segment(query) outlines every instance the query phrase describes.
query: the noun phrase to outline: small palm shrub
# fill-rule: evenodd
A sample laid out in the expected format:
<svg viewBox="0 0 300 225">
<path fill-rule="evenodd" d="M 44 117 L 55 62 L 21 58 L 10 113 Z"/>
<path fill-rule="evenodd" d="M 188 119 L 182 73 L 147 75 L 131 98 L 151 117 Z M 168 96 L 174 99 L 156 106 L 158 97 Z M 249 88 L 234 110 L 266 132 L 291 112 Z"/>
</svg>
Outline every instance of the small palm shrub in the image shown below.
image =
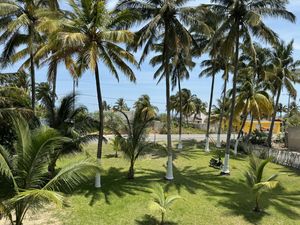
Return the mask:
<svg viewBox="0 0 300 225">
<path fill-rule="evenodd" d="M 164 224 L 165 220 L 166 213 L 170 210 L 172 205 L 173 205 L 176 200 L 181 199 L 182 198 L 178 195 L 167 195 L 165 191 L 161 185 L 157 184 L 150 190 L 152 190 L 153 200 L 150 204 L 150 210 L 154 211 L 158 211 L 161 215 L 161 224 Z"/>
<path fill-rule="evenodd" d="M 245 175 L 247 183 L 254 193 L 255 195 L 255 206 L 253 210 L 256 212 L 260 212 L 261 210 L 260 206 L 260 202 L 262 194 L 273 189 L 277 187 L 278 183 L 279 182 L 275 180 L 279 174 L 275 174 L 271 176 L 267 179 L 263 181 L 263 176 L 264 170 L 266 166 L 270 161 L 270 159 L 261 160 L 252 154 L 249 159 L 249 165 L 250 163 L 249 169 L 246 173 Z"/>
<path fill-rule="evenodd" d="M 49 157 L 54 150 L 62 147 L 68 139 L 61 136 L 59 132 L 51 128 L 45 127 L 41 127 L 31 131 L 26 121 L 21 118 L 13 118 L 13 122 L 16 135 L 16 142 L 14 145 L 14 151 L 8 151 L 5 147 L 0 145 L 0 216 L 8 218 L 12 225 L 22 225 L 22 222 L 28 210 L 35 209 L 39 209 L 43 203 L 51 202 L 59 206 L 63 206 L 64 200 L 62 192 L 70 192 L 80 185 L 90 181 L 100 169 L 96 162 L 90 158 L 74 163 L 63 168 L 52 178 L 49 178 L 48 170 L 48 166 L 50 162 Z M 15 152 L 15 155 L 11 155 L 10 152 Z"/>
</svg>

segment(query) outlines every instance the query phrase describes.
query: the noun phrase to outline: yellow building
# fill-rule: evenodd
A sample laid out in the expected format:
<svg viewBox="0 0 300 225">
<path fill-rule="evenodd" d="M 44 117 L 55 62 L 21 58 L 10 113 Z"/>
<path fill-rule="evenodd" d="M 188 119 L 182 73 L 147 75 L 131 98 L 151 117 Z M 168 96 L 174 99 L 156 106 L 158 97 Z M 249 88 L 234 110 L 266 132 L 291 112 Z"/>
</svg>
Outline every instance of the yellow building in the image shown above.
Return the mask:
<svg viewBox="0 0 300 225">
<path fill-rule="evenodd" d="M 273 134 L 278 135 L 276 134 L 280 134 L 281 130 L 281 123 L 283 123 L 279 120 L 276 120 L 274 125 Z M 269 131 L 271 123 L 271 121 L 261 121 L 261 127 L 262 131 L 267 132 Z M 249 119 L 248 122 L 247 120 L 244 127 L 243 130 L 244 133 L 248 133 L 250 128 L 251 121 Z M 256 130 L 260 130 L 260 126 L 258 122 L 259 121 L 253 121 L 253 124 L 252 131 Z"/>
</svg>

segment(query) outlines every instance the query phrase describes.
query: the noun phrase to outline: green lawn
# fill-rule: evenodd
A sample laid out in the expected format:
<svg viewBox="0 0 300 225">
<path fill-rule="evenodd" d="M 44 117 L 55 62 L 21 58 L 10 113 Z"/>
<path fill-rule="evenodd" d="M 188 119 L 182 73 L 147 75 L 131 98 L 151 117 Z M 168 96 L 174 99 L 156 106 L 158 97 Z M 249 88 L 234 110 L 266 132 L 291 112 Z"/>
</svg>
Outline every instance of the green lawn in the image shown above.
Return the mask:
<svg viewBox="0 0 300 225">
<path fill-rule="evenodd" d="M 164 166 L 166 161 L 165 152 L 161 151 L 146 155 L 138 161 L 136 168 L 136 179 L 132 181 L 126 180 L 126 175 L 129 164 L 123 157 L 113 158 L 113 152 L 110 145 L 105 146 L 102 164 L 104 169 L 102 180 L 103 187 L 99 190 L 92 189 L 92 184 L 88 184 L 75 194 L 67 198 L 69 206 L 61 210 L 55 210 L 55 215 L 66 225 L 92 224 L 99 225 L 148 225 L 155 224 L 160 215 L 150 212 L 148 207 L 151 200 L 151 195 L 148 189 L 155 181 L 165 185 L 169 193 L 182 195 L 183 199 L 176 202 L 172 210 L 167 215 L 168 224 L 189 225 L 214 225 L 223 224 L 227 225 L 258 224 L 268 225 L 282 224 L 286 225 L 299 224 L 300 218 L 300 172 L 295 171 L 275 164 L 269 164 L 266 169 L 266 176 L 275 173 L 283 173 L 278 177 L 283 187 L 268 195 L 269 200 L 265 200 L 263 204 L 264 212 L 259 214 L 252 212 L 253 204 L 253 196 L 245 184 L 243 175 L 248 165 L 247 158 L 231 159 L 231 176 L 227 177 L 218 176 L 219 171 L 208 167 L 208 162 L 212 155 L 204 153 L 202 149 L 193 142 L 185 143 L 185 148 L 181 153 L 175 152 L 174 169 L 175 180 L 171 182 L 164 181 L 165 170 Z M 83 153 L 72 156 L 66 156 L 59 161 L 58 166 L 77 160 L 84 157 Z M 91 143 L 85 150 L 91 154 L 95 155 L 96 145 Z M 274 195 L 277 191 L 281 195 Z"/>
</svg>

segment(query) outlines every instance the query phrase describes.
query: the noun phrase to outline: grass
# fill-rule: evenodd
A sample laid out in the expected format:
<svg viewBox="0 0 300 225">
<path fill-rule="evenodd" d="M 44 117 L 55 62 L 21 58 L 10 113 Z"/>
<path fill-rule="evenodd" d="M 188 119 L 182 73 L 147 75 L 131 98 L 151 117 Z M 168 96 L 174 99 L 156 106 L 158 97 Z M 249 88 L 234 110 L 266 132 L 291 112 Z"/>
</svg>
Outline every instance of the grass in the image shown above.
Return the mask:
<svg viewBox="0 0 300 225">
<path fill-rule="evenodd" d="M 136 179 L 132 181 L 126 180 L 126 175 L 129 164 L 123 157 L 114 158 L 112 149 L 109 144 L 105 145 L 102 163 L 104 170 L 102 177 L 103 187 L 99 190 L 94 189 L 92 182 L 67 198 L 69 206 L 61 210 L 55 210 L 55 213 L 64 224 L 69 225 L 87 224 L 92 225 L 147 225 L 158 224 L 159 214 L 149 211 L 149 203 L 152 199 L 149 189 L 154 183 L 158 182 L 164 185 L 169 193 L 182 195 L 183 199 L 176 202 L 172 210 L 167 215 L 167 224 L 180 225 L 204 225 L 219 224 L 230 225 L 259 224 L 268 225 L 281 224 L 288 225 L 299 224 L 300 218 L 300 172 L 270 163 L 266 169 L 266 176 L 275 173 L 282 173 L 279 177 L 282 187 L 265 196 L 263 203 L 264 212 L 258 214 L 253 212 L 253 195 L 244 182 L 244 174 L 248 165 L 247 158 L 242 156 L 231 160 L 231 176 L 225 177 L 219 176 L 219 171 L 208 167 L 208 163 L 212 155 L 203 152 L 203 147 L 194 141 L 184 142 L 185 147 L 183 151 L 175 153 L 174 168 L 174 182 L 164 181 L 166 157 L 164 150 L 156 150 L 151 154 L 145 154 L 136 164 Z M 59 160 L 58 167 L 71 161 L 75 162 L 84 157 L 83 153 L 71 156 L 66 156 Z M 96 144 L 91 144 L 85 148 L 88 153 L 95 155 Z"/>
</svg>

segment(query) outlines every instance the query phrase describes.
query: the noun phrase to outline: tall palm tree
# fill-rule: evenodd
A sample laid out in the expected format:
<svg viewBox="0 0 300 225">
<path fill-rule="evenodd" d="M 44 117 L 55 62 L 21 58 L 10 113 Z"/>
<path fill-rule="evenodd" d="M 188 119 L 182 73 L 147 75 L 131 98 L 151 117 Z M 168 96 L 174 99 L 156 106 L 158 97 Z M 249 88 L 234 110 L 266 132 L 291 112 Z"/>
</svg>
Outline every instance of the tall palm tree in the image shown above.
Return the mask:
<svg viewBox="0 0 300 225">
<path fill-rule="evenodd" d="M 222 70 L 224 70 L 224 58 L 219 56 L 220 57 L 214 55 L 210 57 L 212 58 L 210 59 L 205 60 L 201 63 L 201 67 L 203 67 L 204 68 L 200 74 L 199 76 L 201 77 L 205 76 L 209 77 L 213 77 L 212 78 L 211 86 L 210 97 L 208 112 L 207 125 L 206 136 L 206 140 L 205 151 L 208 152 L 210 151 L 209 146 L 209 139 L 210 123 L 213 98 L 214 89 L 215 79 L 216 74 L 220 72 Z M 214 51 L 216 50 L 215 48 Z"/>
<path fill-rule="evenodd" d="M 64 203 L 64 199 L 60 192 L 67 191 L 71 191 L 80 185 L 85 184 L 94 176 L 95 172 L 101 169 L 92 159 L 86 159 L 69 165 L 64 167 L 50 180 L 48 176 L 47 166 L 49 162 L 49 156 L 53 149 L 61 147 L 64 142 L 68 141 L 68 139 L 61 137 L 59 133 L 53 129 L 45 127 L 41 127 L 31 131 L 24 118 L 13 118 L 17 139 L 13 149 L 7 149 L 0 144 L 0 172 L 3 183 L 0 185 L 11 187 L 1 191 L 2 196 L 0 200 L 0 213 L 9 219 L 12 225 L 21 225 L 24 218 L 29 209 L 39 209 L 40 205 L 45 202 L 50 202 L 61 207 Z M 17 153 L 13 156 L 11 152 Z"/>
<path fill-rule="evenodd" d="M 182 108 L 182 98 L 181 91 L 182 93 L 181 82 L 185 79 L 189 79 L 190 75 L 190 71 L 195 65 L 191 58 L 191 56 L 187 56 L 182 48 L 180 49 L 173 49 L 173 52 L 170 64 L 171 76 L 172 89 L 173 91 L 178 84 L 178 92 L 173 100 L 175 100 L 178 102 L 174 102 L 173 106 L 177 105 L 176 107 L 179 113 L 179 136 L 178 149 L 180 150 L 183 148 L 181 136 L 182 136 L 182 121 L 183 117 Z M 160 52 L 161 54 L 154 56 L 149 62 L 154 66 L 160 65 L 160 66 L 154 75 L 154 78 L 159 78 L 158 83 L 163 79 L 165 75 L 164 72 L 162 63 L 163 59 L 162 54 L 162 44 L 154 46 L 154 50 L 157 52 Z M 172 110 L 172 100 L 170 96 L 171 108 L 170 110 Z M 178 97 L 178 99 L 175 98 Z"/>
<path fill-rule="evenodd" d="M 296 17 L 286 9 L 287 1 L 267 0 L 269 1 L 241 0 L 212 0 L 213 4 L 207 5 L 214 11 L 224 19 L 218 30 L 215 32 L 214 36 L 211 40 L 210 46 L 211 45 L 219 41 L 220 37 L 224 37 L 224 42 L 220 51 L 222 55 L 233 58 L 234 69 L 233 76 L 232 100 L 231 105 L 229 122 L 227 134 L 225 159 L 222 174 L 230 174 L 229 164 L 230 144 L 231 135 L 233 128 L 234 113 L 236 97 L 236 85 L 239 69 L 239 61 L 240 39 L 243 39 L 244 43 L 246 43 L 252 55 L 256 54 L 253 45 L 252 36 L 255 36 L 274 44 L 278 41 L 277 35 L 263 22 L 263 18 L 266 16 L 281 18 L 294 22 Z"/>
<path fill-rule="evenodd" d="M 156 106 L 152 105 L 150 101 L 150 97 L 147 95 L 143 95 L 134 103 L 134 107 L 137 111 L 142 116 L 146 119 L 149 118 L 155 118 L 157 116 L 158 108 Z"/>
<path fill-rule="evenodd" d="M 77 63 L 79 66 L 81 73 L 85 70 L 88 69 L 93 72 L 95 76 L 97 95 L 99 114 L 99 136 L 97 152 L 97 157 L 100 163 L 102 156 L 103 128 L 104 117 L 103 110 L 103 101 L 100 81 L 99 60 L 101 60 L 118 81 L 119 77 L 118 69 L 132 81 L 135 82 L 135 76 L 132 70 L 127 63 L 137 64 L 133 55 L 118 45 L 116 43 L 128 43 L 133 41 L 134 36 L 131 31 L 123 30 L 117 30 L 117 26 L 125 20 L 124 16 L 117 13 L 109 12 L 106 7 L 106 1 L 88 0 L 83 0 L 77 1 L 69 0 L 70 12 L 68 12 L 68 17 L 61 21 L 59 28 L 56 32 L 56 39 L 53 39 L 54 42 L 63 43 L 60 49 L 56 51 L 54 56 L 58 59 L 62 58 L 66 55 L 74 55 L 78 57 Z M 101 187 L 100 173 L 96 174 L 96 187 Z"/>
<path fill-rule="evenodd" d="M 167 141 L 168 159 L 166 179 L 169 180 L 173 180 L 173 161 L 172 150 L 171 131 L 170 98 L 170 62 L 172 55 L 174 49 L 179 49 L 183 47 L 187 55 L 192 41 L 192 37 L 180 19 L 183 14 L 183 4 L 187 1 L 179 0 L 120 0 L 117 6 L 117 10 L 128 10 L 133 16 L 138 14 L 136 21 L 132 22 L 145 22 L 142 27 L 137 33 L 136 47 L 144 46 L 144 48 L 140 62 L 142 62 L 151 49 L 151 48 L 160 38 L 163 45 L 162 56 L 162 67 L 165 74 L 166 86 L 166 100 L 167 122 Z"/>
<path fill-rule="evenodd" d="M 38 44 L 42 42 L 43 38 L 40 34 L 37 29 L 38 20 L 37 11 L 43 8 L 48 7 L 48 2 L 44 0 L 22 0 L 18 1 L 8 0 L 0 0 L 0 9 L 1 29 L 2 33 L 0 37 L 0 43 L 5 43 L 5 46 L 1 56 L 1 62 L 2 66 L 6 66 L 10 63 L 14 63 L 18 61 L 27 57 L 23 63 L 21 67 L 26 67 L 30 69 L 31 83 L 31 103 L 33 111 L 35 110 L 35 67 L 34 56 L 37 49 Z"/>
<path fill-rule="evenodd" d="M 273 76 L 270 77 L 271 80 L 274 80 L 273 84 L 275 88 L 276 92 L 276 100 L 274 106 L 274 110 L 268 136 L 267 143 L 270 148 L 272 145 L 272 139 L 274 126 L 277 112 L 278 112 L 279 101 L 283 87 L 285 87 L 289 94 L 295 99 L 297 95 L 297 92 L 293 84 L 300 82 L 300 74 L 295 70 L 300 66 L 300 61 L 294 61 L 293 56 L 293 40 L 286 45 L 282 40 L 279 45 L 277 45 L 272 53 L 272 62 L 274 69 Z"/>
</svg>

